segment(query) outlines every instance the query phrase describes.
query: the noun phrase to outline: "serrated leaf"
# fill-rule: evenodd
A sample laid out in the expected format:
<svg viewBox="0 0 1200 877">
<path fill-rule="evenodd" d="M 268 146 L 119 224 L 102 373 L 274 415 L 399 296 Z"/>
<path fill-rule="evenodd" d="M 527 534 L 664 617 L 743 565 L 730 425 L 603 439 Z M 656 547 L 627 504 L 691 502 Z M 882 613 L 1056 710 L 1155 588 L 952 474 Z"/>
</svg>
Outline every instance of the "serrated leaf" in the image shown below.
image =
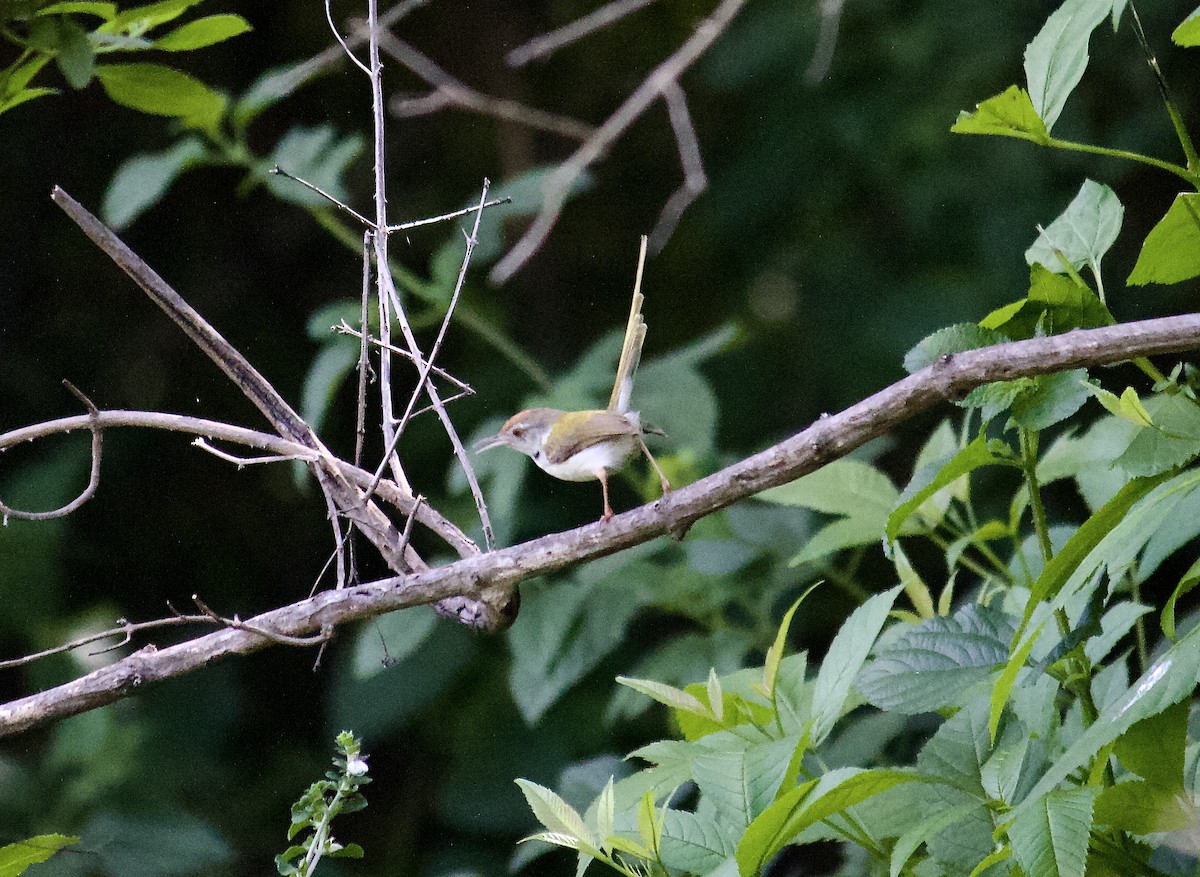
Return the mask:
<svg viewBox="0 0 1200 877">
<path fill-rule="evenodd" d="M 939 810 L 921 820 L 897 839 L 891 853 L 889 867 L 889 877 L 899 877 L 908 862 L 919 847 L 929 839 L 977 809 L 978 804 L 973 801 Z"/>
<path fill-rule="evenodd" d="M 1088 397 L 1089 391 L 1085 388 L 1087 372 L 1084 368 L 1045 375 L 1037 376 L 1027 390 L 1014 399 L 1011 409 L 1011 418 L 1013 422 L 1027 430 L 1039 431 L 1044 430 L 1068 418 L 1081 408 Z"/>
<path fill-rule="evenodd" d="M 1113 752 L 1124 766 L 1144 779 L 1162 788 L 1184 792 L 1184 764 L 1188 733 L 1190 702 L 1188 697 L 1157 714 L 1139 721 L 1117 739 Z"/>
<path fill-rule="evenodd" d="M 873 465 L 856 460 L 843 459 L 835 461 L 810 474 L 784 485 L 758 493 L 759 499 L 785 505 L 800 506 L 831 515 L 878 517 L 881 523 L 896 501 L 898 493 L 887 476 Z"/>
<path fill-rule="evenodd" d="M 982 434 L 968 445 L 948 459 L 924 467 L 916 473 L 901 495 L 901 500 L 888 517 L 885 532 L 885 544 L 890 544 L 898 537 L 905 522 L 928 498 L 960 478 L 981 467 L 1006 462 L 993 454 L 986 436 Z"/>
<path fill-rule="evenodd" d="M 1006 662 L 1015 625 L 1007 613 L 970 603 L 948 618 L 937 616 L 907 628 L 878 653 L 872 664 L 864 669 L 857 682 L 859 691 L 876 707 L 912 715 L 959 704 L 964 693 L 987 678 Z"/>
<path fill-rule="evenodd" d="M 904 358 L 904 369 L 912 374 L 930 365 L 947 355 L 987 347 L 1010 340 L 1007 336 L 976 324 L 964 323 L 946 327 L 935 332 L 925 338 L 907 352 Z"/>
<path fill-rule="evenodd" d="M 149 114 L 179 117 L 188 125 L 208 129 L 215 127 L 224 109 L 225 98 L 188 74 L 156 64 L 136 63 L 116 65 L 110 64 L 98 66 L 95 73 L 110 98 L 116 103 Z"/>
<path fill-rule="evenodd" d="M 902 587 L 898 585 L 888 591 L 875 595 L 854 610 L 835 636 L 818 672 L 813 691 L 811 737 L 812 743 L 817 746 L 826 738 L 839 718 L 855 680 L 877 638 Z"/>
<path fill-rule="evenodd" d="M 977 105 L 974 112 L 961 112 L 950 130 L 955 133 L 1007 136 L 1044 144 L 1050 139 L 1047 127 L 1036 111 L 1028 93 L 1014 84 L 1002 93 Z"/>
<path fill-rule="evenodd" d="M 169 52 L 193 50 L 213 45 L 252 30 L 251 25 L 242 16 L 234 14 L 218 14 L 201 18 L 183 25 L 166 35 L 154 41 L 154 48 Z"/>
<path fill-rule="evenodd" d="M 611 776 L 597 800 L 596 809 L 597 828 L 596 835 L 603 849 L 614 830 L 615 813 L 614 780 Z"/>
<path fill-rule="evenodd" d="M 616 681 L 669 707 L 707 717 L 710 713 L 707 707 L 696 697 L 680 689 L 650 680 L 643 680 L 617 676 Z"/>
<path fill-rule="evenodd" d="M 1034 109 L 1045 125 L 1047 132 L 1053 128 L 1069 96 L 1082 77 L 1088 62 L 1088 47 L 1093 30 L 1108 17 L 1113 7 L 1113 0 L 1066 0 L 1047 20 L 1039 33 L 1027 47 L 1025 53 L 1025 69 L 1030 99 Z"/>
<path fill-rule="evenodd" d="M 1103 790 L 1096 802 L 1094 818 L 1097 823 L 1139 835 L 1188 829 L 1194 827 L 1200 814 L 1183 790 L 1167 788 L 1142 780 L 1134 780 L 1120 783 Z"/>
<path fill-rule="evenodd" d="M 1116 195 L 1108 186 L 1088 179 L 1063 213 L 1052 222 L 1025 253 L 1026 260 L 1030 265 L 1039 264 L 1055 274 L 1065 272 L 1059 254 L 1076 269 L 1087 265 L 1098 277 L 1102 258 L 1116 240 L 1123 220 L 1123 207 Z"/>
<path fill-rule="evenodd" d="M 722 748 L 711 748 L 698 754 L 692 765 L 692 776 L 708 804 L 712 806 L 726 823 L 739 829 L 744 828 L 774 800 L 783 782 L 798 741 L 792 738 L 748 745 L 744 740 L 723 735 Z M 718 743 L 710 743 L 709 747 L 716 747 Z"/>
<path fill-rule="evenodd" d="M 46 861 L 60 849 L 79 842 L 80 838 L 58 834 L 46 834 L 28 838 L 0 847 L 0 876 L 5 877 L 16 877 L 21 874 L 31 865 Z"/>
<path fill-rule="evenodd" d="M 1115 465 L 1135 476 L 1154 475 L 1173 469 L 1188 462 L 1200 453 L 1200 409 L 1195 402 L 1180 393 L 1159 393 L 1142 404 L 1140 413 L 1151 420 L 1152 426 L 1142 429 L 1135 434 L 1126 449 L 1115 461 Z"/>
<path fill-rule="evenodd" d="M 1023 809 L 1007 828 L 1014 856 L 1028 877 L 1084 877 L 1087 860 L 1088 839 L 1092 823 L 1092 808 L 1099 790 L 1087 787 L 1051 792 Z"/>
<path fill-rule="evenodd" d="M 661 839 L 660 856 L 663 863 L 669 868 L 692 874 L 708 874 L 735 853 L 736 845 L 719 822 L 685 811 L 669 809 L 665 815 Z"/>
<path fill-rule="evenodd" d="M 578 812 L 552 790 L 524 779 L 516 779 L 516 783 L 521 790 L 535 817 L 550 833 L 564 835 L 589 845 L 592 843 L 590 833 Z"/>
<path fill-rule="evenodd" d="M 1170 284 L 1200 276 L 1200 193 L 1182 193 L 1177 196 L 1165 215 L 1148 234 L 1143 244 L 1136 263 L 1126 282 L 1130 285 L 1143 285 L 1149 283 Z"/>
</svg>

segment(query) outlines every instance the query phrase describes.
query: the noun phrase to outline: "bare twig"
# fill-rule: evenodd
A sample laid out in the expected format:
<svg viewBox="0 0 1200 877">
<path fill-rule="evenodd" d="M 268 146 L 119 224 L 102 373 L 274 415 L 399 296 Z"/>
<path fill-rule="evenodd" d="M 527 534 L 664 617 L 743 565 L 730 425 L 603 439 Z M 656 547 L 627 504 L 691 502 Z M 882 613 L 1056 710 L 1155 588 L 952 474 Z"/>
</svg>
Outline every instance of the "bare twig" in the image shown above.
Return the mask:
<svg viewBox="0 0 1200 877">
<path fill-rule="evenodd" d="M 92 434 L 91 465 L 88 484 L 80 494 L 68 503 L 56 509 L 39 512 L 22 511 L 11 507 L 0 501 L 0 518 L 6 526 L 9 518 L 14 518 L 33 521 L 43 521 L 65 516 L 76 510 L 93 497 L 99 485 L 103 438 L 103 433 L 95 405 L 69 381 L 64 380 L 63 385 L 82 402 L 89 412 L 88 423 Z"/>
<path fill-rule="evenodd" d="M 402 223 L 388 227 L 388 232 L 399 232 L 422 226 L 449 220 L 464 216 L 480 209 L 477 205 L 437 216 Z M 481 207 L 486 208 L 512 203 L 511 197 L 505 197 L 486 202 Z"/>
<path fill-rule="evenodd" d="M 414 574 L 332 591 L 257 616 L 247 623 L 279 635 L 296 637 L 398 609 L 466 595 L 502 607 L 518 582 L 644 543 L 754 494 L 808 474 L 939 403 L 960 398 L 977 386 L 987 383 L 1200 348 L 1200 313 L 1034 338 L 948 356 L 835 415 L 823 417 L 793 437 L 644 506 L 587 526 Z M 153 652 L 145 649 L 73 681 L 0 707 L 0 735 L 10 734 L 110 703 L 152 682 L 183 675 L 229 655 L 253 653 L 271 644 L 267 636 L 244 628 L 223 630 Z"/>
<path fill-rule="evenodd" d="M 327 641 L 329 636 L 323 633 L 319 635 L 302 637 L 288 635 L 271 630 L 253 622 L 243 622 L 236 615 L 230 618 L 221 617 L 205 604 L 198 595 L 193 594 L 192 599 L 203 615 L 210 619 L 215 623 L 237 630 L 246 630 L 279 644 L 292 646 L 305 647 L 320 645 Z"/>
<path fill-rule="evenodd" d="M 676 51 L 659 65 L 597 130 L 595 134 L 584 143 L 546 179 L 542 189 L 543 199 L 539 213 L 521 238 L 493 268 L 490 275 L 493 282 L 501 283 L 509 279 L 538 249 L 552 230 L 572 188 L 585 169 L 604 154 L 638 117 L 702 55 L 731 22 L 746 0 L 723 0 L 714 11 Z"/>
<path fill-rule="evenodd" d="M 520 124 L 528 127 L 580 141 L 585 140 L 595 131 L 593 127 L 579 120 L 529 107 L 517 101 L 486 95 L 464 84 L 412 46 L 385 30 L 380 35 L 381 47 L 392 57 L 435 89 L 429 96 L 414 100 L 395 96 L 390 103 L 391 113 L 401 117 L 410 117 L 436 111 L 450 106 Z"/>
<path fill-rule="evenodd" d="M 355 219 L 367 229 L 374 229 L 374 224 L 368 219 L 343 202 L 314 184 L 290 173 L 276 165 L 267 172 L 299 183 L 322 197 Z"/>
<path fill-rule="evenodd" d="M 461 391 L 460 395 L 474 395 L 475 391 L 469 384 L 434 364 L 431 368 L 432 374 L 442 378 L 458 387 Z M 365 336 L 368 343 L 385 349 L 392 353 L 413 361 L 412 353 L 393 344 L 384 344 L 381 340 L 371 336 Z M 343 321 L 331 328 L 337 333 L 363 339 L 363 333 Z"/>
<path fill-rule="evenodd" d="M 838 36 L 845 0 L 817 0 L 819 19 L 819 27 L 817 43 L 812 57 L 804 74 L 805 83 L 815 85 L 825 77 L 831 67 Z"/>
<path fill-rule="evenodd" d="M 679 152 L 684 179 L 679 188 L 673 193 L 664 206 L 650 236 L 650 243 L 655 252 L 660 251 L 669 239 L 686 209 L 707 189 L 708 183 L 696 133 L 688 108 L 685 94 L 676 82 L 671 82 L 663 91 L 663 98 L 666 105 Z"/>
<path fill-rule="evenodd" d="M 358 67 L 370 77 L 372 71 L 357 58 L 350 47 L 340 33 L 332 18 L 331 5 L 330 0 L 325 0 L 324 6 L 327 20 L 330 29 L 345 55 Z"/>
<path fill-rule="evenodd" d="M 209 444 L 202 436 L 193 441 L 192 445 L 211 454 L 219 459 L 235 464 L 239 469 L 246 466 L 291 461 L 312 462 L 316 459 L 316 455 L 310 451 L 294 454 L 274 455 L 255 457 L 243 457 L 229 453 Z"/>
<path fill-rule="evenodd" d="M 91 415 L 78 415 L 39 423 L 0 434 L 0 451 L 48 436 L 91 428 L 93 422 L 102 430 L 133 427 L 165 430 L 213 438 L 267 451 L 280 456 L 293 456 L 300 460 L 306 454 L 316 455 L 312 450 L 301 444 L 273 435 L 221 422 L 181 415 L 156 412 L 116 410 L 97 412 L 94 422 Z M 462 558 L 480 553 L 475 543 L 425 502 L 416 513 L 418 522 L 442 539 Z M 414 514 L 415 498 L 391 481 L 381 481 L 375 492 L 379 497 L 405 515 Z M 361 490 L 373 480 L 374 474 L 337 459 L 341 474 Z"/>
<path fill-rule="evenodd" d="M 509 52 L 505 57 L 506 64 L 513 67 L 520 67 L 534 60 L 543 59 L 559 49 L 579 40 L 654 2 L 654 0 L 616 0 L 564 26 L 534 38 Z"/>
</svg>

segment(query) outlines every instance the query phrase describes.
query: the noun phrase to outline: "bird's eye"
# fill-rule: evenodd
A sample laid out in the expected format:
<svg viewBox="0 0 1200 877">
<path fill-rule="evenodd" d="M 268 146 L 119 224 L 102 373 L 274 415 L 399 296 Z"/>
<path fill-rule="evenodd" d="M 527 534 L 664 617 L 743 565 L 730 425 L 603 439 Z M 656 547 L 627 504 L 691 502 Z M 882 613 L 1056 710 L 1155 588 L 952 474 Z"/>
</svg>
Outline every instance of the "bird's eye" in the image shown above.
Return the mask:
<svg viewBox="0 0 1200 877">
<path fill-rule="evenodd" d="M 513 436 L 517 438 L 522 438 L 527 431 L 526 427 L 519 426 L 513 428 L 512 431 Z"/>
</svg>

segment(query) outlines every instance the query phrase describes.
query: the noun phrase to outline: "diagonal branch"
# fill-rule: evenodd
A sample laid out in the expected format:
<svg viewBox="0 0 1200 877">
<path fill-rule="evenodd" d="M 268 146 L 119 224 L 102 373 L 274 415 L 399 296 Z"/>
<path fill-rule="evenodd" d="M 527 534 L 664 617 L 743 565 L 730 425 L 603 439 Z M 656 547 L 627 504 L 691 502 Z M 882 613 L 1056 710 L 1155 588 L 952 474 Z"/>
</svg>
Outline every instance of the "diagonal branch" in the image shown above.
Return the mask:
<svg viewBox="0 0 1200 877">
<path fill-rule="evenodd" d="M 300 637 L 348 622 L 461 595 L 502 606 L 520 581 L 613 553 L 681 529 L 697 519 L 760 492 L 808 474 L 939 403 L 962 398 L 971 389 L 987 383 L 1200 348 L 1200 314 L 1188 314 L 997 345 L 949 356 L 835 415 L 823 417 L 793 437 L 647 505 L 596 523 L 418 573 L 332 591 L 257 616 L 246 622 L 276 635 Z M 252 653 L 272 644 L 269 638 L 246 629 L 226 629 L 158 650 L 151 646 L 73 681 L 0 707 L 0 735 L 11 734 L 110 703 L 152 682 L 179 676 L 231 655 Z"/>
</svg>

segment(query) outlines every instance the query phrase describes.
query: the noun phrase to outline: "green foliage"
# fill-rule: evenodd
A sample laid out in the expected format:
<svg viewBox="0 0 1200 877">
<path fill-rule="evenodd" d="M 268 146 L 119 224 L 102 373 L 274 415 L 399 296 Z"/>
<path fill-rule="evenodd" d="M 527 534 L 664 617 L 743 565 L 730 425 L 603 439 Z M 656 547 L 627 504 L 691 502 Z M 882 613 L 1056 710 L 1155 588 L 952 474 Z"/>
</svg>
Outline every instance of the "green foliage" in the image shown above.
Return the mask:
<svg viewBox="0 0 1200 877">
<path fill-rule="evenodd" d="M 46 861 L 60 849 L 78 842 L 80 838 L 54 834 L 29 838 L 0 847 L 0 877 L 16 877 L 25 872 L 30 865 Z"/>
<path fill-rule="evenodd" d="M 154 51 L 183 52 L 210 46 L 251 30 L 248 21 L 235 14 L 219 14 L 192 20 L 165 34 L 153 36 L 152 31 L 179 18 L 202 0 L 166 0 L 123 10 L 112 2 L 58 2 L 9 13 L 10 26 L 2 31 L 4 39 L 22 49 L 18 57 L 0 73 L 0 114 L 35 98 L 57 93 L 56 88 L 30 84 L 51 59 L 72 89 L 83 89 L 96 77 L 112 100 L 122 105 L 143 112 L 180 118 L 184 124 L 214 133 L 226 99 L 186 73 L 156 63 L 104 64 L 97 60 L 105 54 Z"/>
<path fill-rule="evenodd" d="M 333 839 L 332 823 L 338 816 L 360 811 L 368 805 L 359 789 L 372 781 L 367 774 L 366 756 L 362 754 L 360 742 L 351 731 L 343 731 L 336 736 L 337 754 L 333 760 L 335 770 L 327 771 L 325 779 L 313 783 L 301 798 L 292 805 L 291 822 L 287 835 L 290 842 L 304 834 L 300 843 L 291 846 L 275 858 L 279 875 L 297 875 L 311 877 L 322 858 L 363 858 L 363 849 L 357 844 L 342 844 Z"/>
</svg>

